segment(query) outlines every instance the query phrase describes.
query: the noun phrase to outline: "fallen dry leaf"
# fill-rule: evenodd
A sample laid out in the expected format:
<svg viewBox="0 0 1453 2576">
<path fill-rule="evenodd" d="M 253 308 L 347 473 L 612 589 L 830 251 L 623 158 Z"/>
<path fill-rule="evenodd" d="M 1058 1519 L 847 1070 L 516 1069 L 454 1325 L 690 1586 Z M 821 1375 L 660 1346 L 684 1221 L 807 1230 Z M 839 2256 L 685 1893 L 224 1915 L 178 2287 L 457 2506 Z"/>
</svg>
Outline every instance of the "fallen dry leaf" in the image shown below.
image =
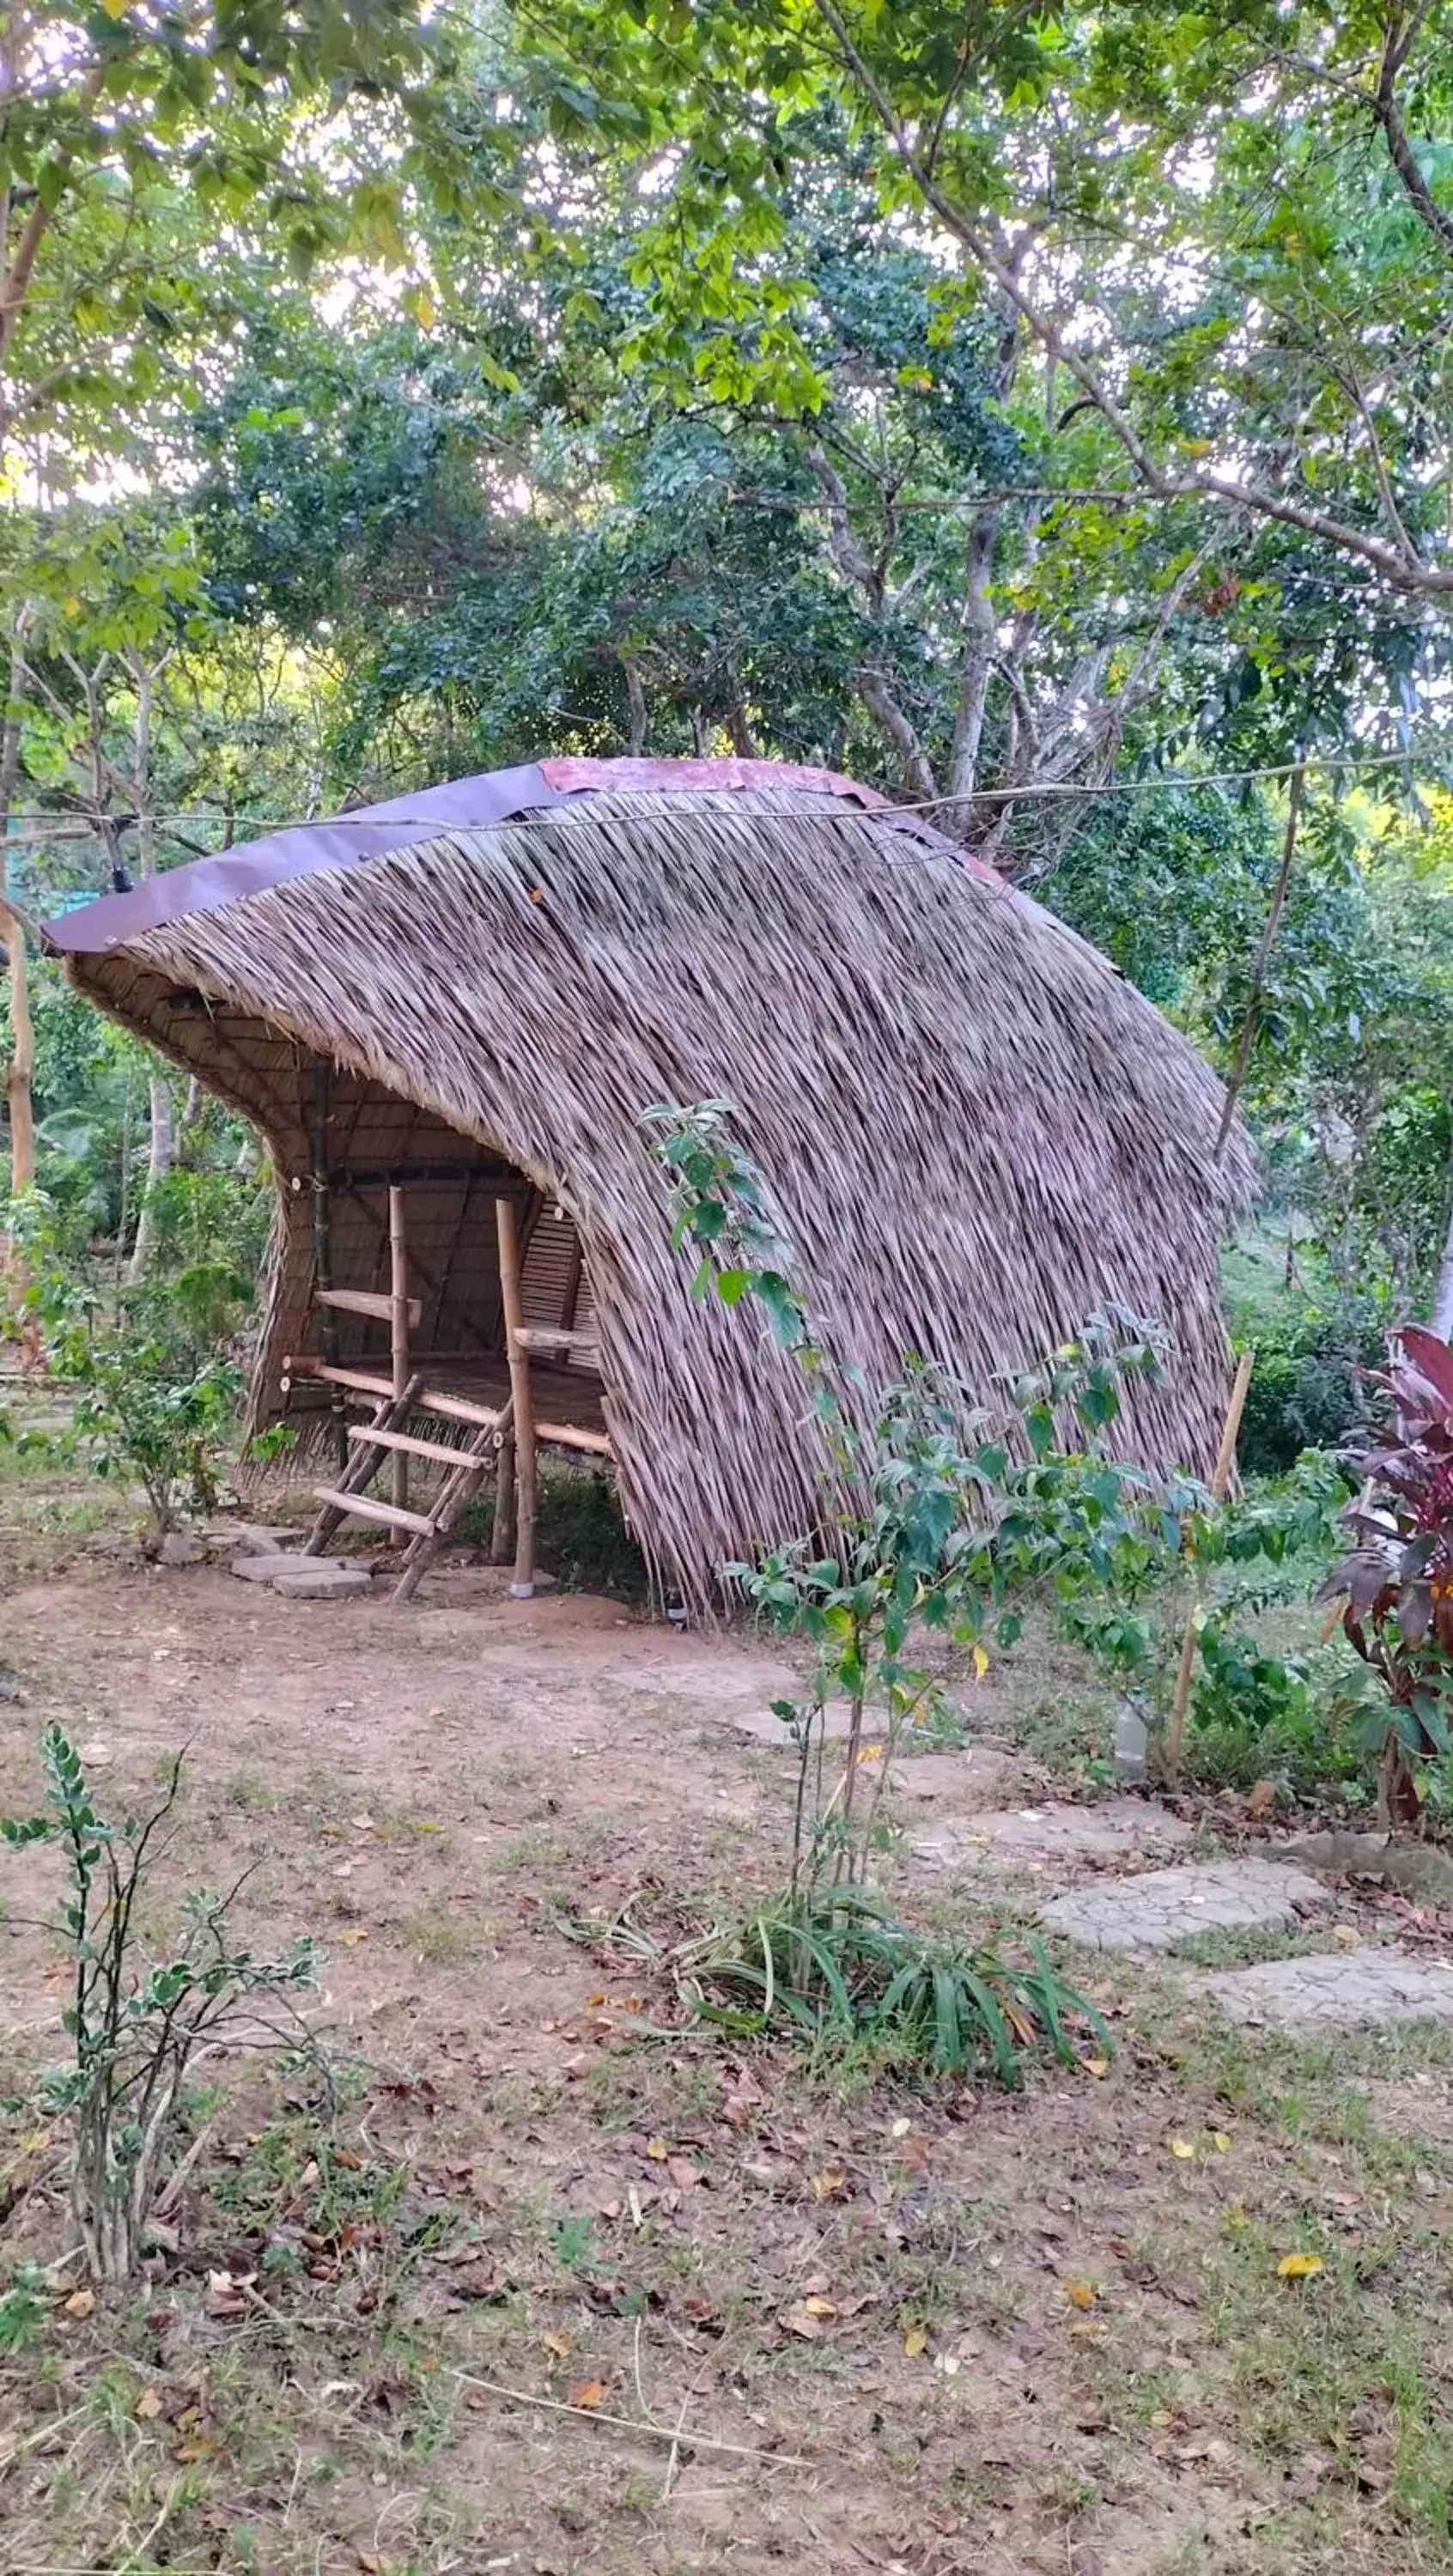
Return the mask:
<svg viewBox="0 0 1453 2576">
<path fill-rule="evenodd" d="M 569 2391 L 569 2403 L 575 2408 L 585 2410 L 595 2409 L 602 2405 L 606 2393 L 604 2385 L 596 2379 L 579 2383 Z"/>
<path fill-rule="evenodd" d="M 807 2302 L 782 2312 L 780 2322 L 787 2331 L 803 2339 L 814 2340 L 821 2338 L 823 2330 L 822 2321 Z"/>
<path fill-rule="evenodd" d="M 1294 2252 L 1283 2257 L 1277 2266 L 1278 2276 L 1286 2280 L 1302 2280 L 1310 2278 L 1323 2272 L 1324 2265 L 1322 2257 L 1312 2254 Z"/>
<path fill-rule="evenodd" d="M 1092 2308 L 1098 2295 L 1095 2284 L 1076 2276 L 1066 2276 L 1063 2285 L 1066 2297 L 1074 2307 L 1083 2311 Z"/>
<path fill-rule="evenodd" d="M 671 2151 L 667 2140 L 660 2136 L 654 2136 L 646 2140 L 645 2152 L 648 2157 L 659 2162 L 667 2162 Z"/>
<path fill-rule="evenodd" d="M 844 2192 L 848 2183 L 845 2169 L 837 2165 L 829 2165 L 812 2177 L 812 2187 L 814 2198 L 821 2201 Z"/>
<path fill-rule="evenodd" d="M 83 2288 L 75 2291 L 63 2303 L 64 2314 L 82 2321 L 93 2313 L 96 2303 L 94 2290 Z"/>
<path fill-rule="evenodd" d="M 141 2393 L 136 2402 L 134 2416 L 141 2421 L 155 2421 L 163 2412 L 163 2400 L 159 2392 L 152 2387 Z"/>
<path fill-rule="evenodd" d="M 1109 2073 L 1109 2060 L 1101 2056 L 1090 2056 L 1081 2061 L 1083 2071 L 1095 2078 L 1103 2078 Z"/>
<path fill-rule="evenodd" d="M 805 2298 L 801 2304 L 807 2313 L 817 2318 L 826 2319 L 835 2317 L 838 2313 L 836 2304 L 824 2296 L 815 2294 Z"/>
<path fill-rule="evenodd" d="M 568 2356 L 572 2348 L 569 2338 L 556 2332 L 544 2332 L 540 2337 L 540 2342 L 543 2349 L 557 2358 L 562 2360 Z"/>
<path fill-rule="evenodd" d="M 920 2324 L 909 2328 L 905 2334 L 903 2346 L 905 2355 L 910 2359 L 919 2357 L 925 2352 L 928 2341 L 928 2329 Z"/>
<path fill-rule="evenodd" d="M 1180 2137 L 1173 2137 L 1168 2141 L 1170 2154 L 1175 2158 L 1182 2161 L 1194 2160 L 1197 2151 L 1192 2143 Z"/>
<path fill-rule="evenodd" d="M 689 2158 L 674 2156 L 667 2159 L 667 2169 L 673 2183 L 681 2190 L 690 2190 L 705 2179 L 700 2170 Z"/>
<path fill-rule="evenodd" d="M 1230 2134 L 1219 2130 L 1210 2132 L 1210 2143 L 1215 2152 L 1219 2154 L 1225 2154 L 1231 2152 L 1232 2140 Z"/>
</svg>

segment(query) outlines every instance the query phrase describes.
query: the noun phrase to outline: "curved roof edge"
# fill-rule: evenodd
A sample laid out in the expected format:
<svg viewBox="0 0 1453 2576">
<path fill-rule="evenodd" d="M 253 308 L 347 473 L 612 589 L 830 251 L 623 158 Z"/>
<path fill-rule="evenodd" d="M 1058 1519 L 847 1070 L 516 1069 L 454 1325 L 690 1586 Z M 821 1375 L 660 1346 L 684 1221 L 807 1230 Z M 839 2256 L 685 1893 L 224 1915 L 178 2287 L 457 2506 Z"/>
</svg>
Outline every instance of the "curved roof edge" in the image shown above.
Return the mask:
<svg viewBox="0 0 1453 2576">
<path fill-rule="evenodd" d="M 996 872 L 880 792 L 834 772 L 770 761 L 557 758 L 496 770 L 314 822 L 300 824 L 180 866 L 119 893 L 108 894 L 42 925 L 51 950 L 103 954 L 170 920 L 217 909 L 291 879 L 323 869 L 349 868 L 448 831 L 486 827 L 593 792 L 667 789 L 688 792 L 792 787 L 846 799 L 954 857 L 985 883 L 1004 885 Z"/>
</svg>

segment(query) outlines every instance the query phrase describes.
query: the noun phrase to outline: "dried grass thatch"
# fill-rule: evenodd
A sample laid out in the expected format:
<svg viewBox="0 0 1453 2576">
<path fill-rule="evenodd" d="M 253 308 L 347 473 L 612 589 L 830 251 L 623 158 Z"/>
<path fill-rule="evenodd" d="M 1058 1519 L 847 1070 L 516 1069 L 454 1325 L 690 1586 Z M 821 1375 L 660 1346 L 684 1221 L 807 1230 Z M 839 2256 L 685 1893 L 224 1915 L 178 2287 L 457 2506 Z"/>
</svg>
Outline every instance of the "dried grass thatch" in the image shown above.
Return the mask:
<svg viewBox="0 0 1453 2576">
<path fill-rule="evenodd" d="M 1193 1049 L 1104 959 L 1034 903 L 970 871 L 956 850 L 787 780 L 733 791 L 601 788 L 482 829 L 453 829 L 346 869 L 327 866 L 162 921 L 69 962 L 80 987 L 256 1120 L 269 1138 L 282 1182 L 280 1234 L 257 1379 L 258 1413 L 273 1409 L 281 1353 L 299 1347 L 313 1276 L 310 1173 L 321 1150 L 334 1178 L 337 1222 L 357 1231 L 333 1256 L 337 1278 L 377 1276 L 381 1172 L 411 1169 L 411 1235 L 427 1300 L 423 1344 L 457 1349 L 496 1335 L 491 1197 L 506 1168 L 527 1176 L 577 1221 L 600 1323 L 605 1409 L 627 1512 L 654 1558 L 705 1598 L 718 1564 L 810 1524 L 813 1474 L 795 1372 L 762 1342 L 749 1315 L 692 1302 L 688 1259 L 669 1250 L 661 1187 L 638 1122 L 651 1103 L 727 1095 L 820 1305 L 835 1352 L 881 1382 L 911 1353 L 945 1363 L 973 1384 L 1032 1361 L 1110 1301 L 1167 1322 L 1177 1349 L 1166 1383 L 1134 1390 L 1125 1422 L 1125 1451 L 1155 1466 L 1209 1469 L 1225 1404 L 1227 1358 L 1216 1273 L 1225 1218 L 1250 1184 L 1250 1152 L 1238 1131 L 1221 1168 L 1211 1161 L 1222 1087 Z"/>
</svg>

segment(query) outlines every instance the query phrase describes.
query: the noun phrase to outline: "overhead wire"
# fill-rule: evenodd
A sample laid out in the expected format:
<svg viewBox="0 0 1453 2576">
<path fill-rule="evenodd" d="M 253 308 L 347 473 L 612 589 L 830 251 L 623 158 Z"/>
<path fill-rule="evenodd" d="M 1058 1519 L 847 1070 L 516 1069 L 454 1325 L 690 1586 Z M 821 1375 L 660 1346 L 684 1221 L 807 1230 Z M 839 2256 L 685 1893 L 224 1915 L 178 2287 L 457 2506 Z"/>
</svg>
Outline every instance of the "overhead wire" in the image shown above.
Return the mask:
<svg viewBox="0 0 1453 2576">
<path fill-rule="evenodd" d="M 1453 738 L 1444 737 L 1437 746 L 1414 746 L 1394 752 L 1355 754 L 1305 754 L 1282 762 L 1211 771 L 1168 773 L 1148 771 L 1117 780 L 1078 782 L 1072 779 L 968 789 L 915 800 L 890 800 L 893 813 L 930 813 L 947 807 L 1138 795 L 1287 780 L 1299 771 L 1349 775 L 1392 768 L 1411 769 L 1436 756 L 1453 768 Z M 311 817 L 251 813 L 227 817 L 234 830 L 241 821 L 266 830 L 345 829 L 352 823 L 372 831 L 387 825 L 440 829 L 470 828 L 429 814 L 401 814 L 380 818 L 362 808 Z M 96 836 L 111 817 L 89 817 L 65 809 L 11 809 L 10 823 L 69 828 L 75 837 Z M 173 809 L 148 816 L 153 826 L 218 823 L 224 818 L 205 809 Z M 226 847 L 206 856 L 227 856 Z M 795 766 L 764 761 L 760 766 Z"/>
</svg>

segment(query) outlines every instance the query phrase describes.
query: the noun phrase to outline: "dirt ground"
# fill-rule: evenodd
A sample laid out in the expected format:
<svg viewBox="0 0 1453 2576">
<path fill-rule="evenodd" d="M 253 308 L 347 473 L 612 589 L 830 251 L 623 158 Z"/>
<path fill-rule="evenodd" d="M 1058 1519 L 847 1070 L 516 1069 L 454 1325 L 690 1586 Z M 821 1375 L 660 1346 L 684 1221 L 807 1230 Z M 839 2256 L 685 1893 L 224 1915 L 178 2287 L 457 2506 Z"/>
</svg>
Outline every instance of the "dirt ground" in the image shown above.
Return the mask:
<svg viewBox="0 0 1453 2576">
<path fill-rule="evenodd" d="M 61 1716 L 113 1806 L 142 1802 L 180 1746 L 188 1772 L 173 1884 L 224 1883 L 255 1862 L 238 1914 L 259 1948 L 317 1934 L 338 2085 L 331 2112 L 305 2069 L 240 2052 L 207 2071 L 190 2115 L 201 2142 L 137 2301 L 92 2307 L 62 2270 L 42 2334 L 0 2364 L 0 2570 L 227 2570 L 251 2576 L 561 2576 L 871 2569 L 888 2576 L 1131 2576 L 1453 2568 L 1452 2047 L 1418 2030 L 1317 2049 L 1209 2025 L 1165 1976 L 1093 1962 L 1084 1978 L 1113 2023 L 1114 2062 L 1039 2072 L 1018 2095 L 958 2084 L 910 2094 L 865 2063 L 753 2048 L 671 2022 L 674 2001 L 648 1961 L 571 1935 L 623 1909 L 662 1939 L 780 1884 L 789 1784 L 784 1757 L 733 1732 L 783 1687 L 781 1660 L 747 1640 L 686 1635 L 582 1595 L 511 1605 L 469 1570 L 439 1577 L 420 1604 L 284 1602 L 211 1566 L 160 1572 L 84 1555 L 5 1599 L 11 1695 L 0 1702 L 0 1814 L 36 1806 L 39 1726 Z M 45 1851 L 0 1856 L 0 2288 L 18 2259 L 52 2260 L 65 2241 L 55 2138 L 34 2120 L 29 2076 L 60 2044 L 58 1947 L 24 1922 L 55 1882 Z M 918 1879 L 907 1839 L 885 1863 L 903 1905 L 948 1928 L 1017 1927 L 1038 1887 Z M 1007 1803 L 1043 1791 L 1021 1763 L 956 1760 Z M 1279 2276 L 1288 2252 L 1320 2259 L 1303 2281 Z"/>
</svg>

